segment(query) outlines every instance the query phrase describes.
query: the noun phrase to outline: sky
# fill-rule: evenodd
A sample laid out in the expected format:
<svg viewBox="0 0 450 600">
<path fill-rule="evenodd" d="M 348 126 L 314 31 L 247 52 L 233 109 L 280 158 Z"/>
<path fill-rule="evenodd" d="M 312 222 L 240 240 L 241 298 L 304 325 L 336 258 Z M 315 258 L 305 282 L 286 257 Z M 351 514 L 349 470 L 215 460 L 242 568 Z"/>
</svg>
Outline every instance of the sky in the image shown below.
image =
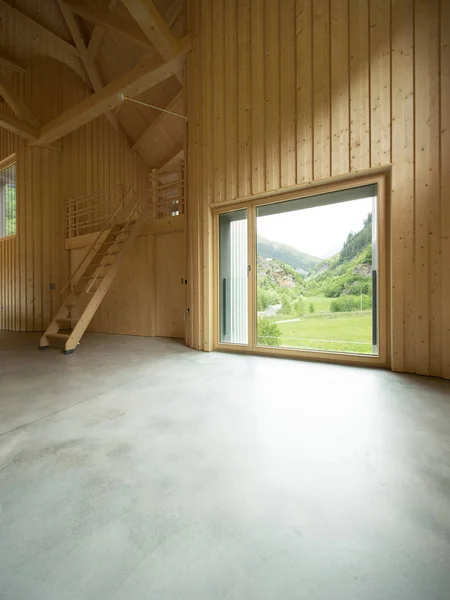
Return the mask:
<svg viewBox="0 0 450 600">
<path fill-rule="evenodd" d="M 301 251 L 320 258 L 328 258 L 341 250 L 343 244 L 347 237 L 349 232 L 358 232 L 363 226 L 364 220 L 372 209 L 372 198 L 362 199 L 278 214 L 261 217 L 257 219 L 257 233 L 272 241 L 288 244 Z"/>
</svg>

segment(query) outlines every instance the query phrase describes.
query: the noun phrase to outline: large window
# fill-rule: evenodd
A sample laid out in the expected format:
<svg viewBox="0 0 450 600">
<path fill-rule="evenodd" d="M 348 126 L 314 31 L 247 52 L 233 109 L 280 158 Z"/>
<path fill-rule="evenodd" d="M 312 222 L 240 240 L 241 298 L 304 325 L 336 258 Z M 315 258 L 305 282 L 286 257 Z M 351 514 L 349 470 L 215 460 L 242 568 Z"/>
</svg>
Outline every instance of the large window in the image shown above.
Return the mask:
<svg viewBox="0 0 450 600">
<path fill-rule="evenodd" d="M 15 162 L 9 160 L 3 168 L 0 161 L 0 238 L 11 236 L 16 234 L 16 166 Z"/>
<path fill-rule="evenodd" d="M 258 207 L 256 212 L 258 265 L 257 272 L 258 345 L 330 352 L 378 355 L 377 305 L 376 300 L 377 278 L 377 243 L 376 228 L 377 206 L 377 186 L 374 184 Z"/>
<path fill-rule="evenodd" d="M 241 351 L 312 356 L 328 359 L 332 353 L 345 362 L 378 363 L 385 364 L 387 359 L 387 276 L 384 177 L 380 176 L 361 180 L 345 189 L 339 183 L 334 190 L 329 185 L 322 191 L 317 187 L 310 195 L 304 190 L 298 196 L 269 200 L 260 199 L 245 203 L 245 208 L 236 206 L 219 213 L 216 224 L 217 273 L 216 286 L 216 347 L 223 348 L 239 345 Z"/>
</svg>

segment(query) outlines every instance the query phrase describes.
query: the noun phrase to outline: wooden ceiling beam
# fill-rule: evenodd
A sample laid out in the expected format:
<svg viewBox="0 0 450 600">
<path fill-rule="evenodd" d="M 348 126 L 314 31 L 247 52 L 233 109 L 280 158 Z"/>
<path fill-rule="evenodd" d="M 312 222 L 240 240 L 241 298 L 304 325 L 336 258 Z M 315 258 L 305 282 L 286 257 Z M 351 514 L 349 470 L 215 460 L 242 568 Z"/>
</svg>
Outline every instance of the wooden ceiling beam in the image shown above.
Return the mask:
<svg viewBox="0 0 450 600">
<path fill-rule="evenodd" d="M 156 8 L 154 4 L 151 0 L 121 0 L 147 37 L 152 43 L 161 56 L 166 60 L 169 60 L 178 54 L 179 42 L 172 33 L 167 23 Z"/>
<path fill-rule="evenodd" d="M 69 109 L 42 127 L 37 140 L 31 145 L 41 145 L 55 141 L 109 111 L 120 105 L 123 100 L 123 96 L 135 97 L 181 70 L 187 53 L 191 47 L 187 40 L 181 44 L 180 53 L 171 61 L 165 62 L 159 57 L 144 58 L 130 71 L 73 107 Z"/>
<path fill-rule="evenodd" d="M 171 115 L 165 112 L 161 112 L 143 133 L 135 143 L 132 148 L 132 151 L 140 151 L 151 139 L 156 130 L 161 127 L 165 120 L 173 115 Z M 165 110 L 173 112 L 178 112 L 182 109 L 183 101 L 183 91 L 181 90 L 164 108 Z"/>
<path fill-rule="evenodd" d="M 25 74 L 27 73 L 27 69 L 10 58 L 3 54 L 0 54 L 0 67 L 1 67 L 9 71 L 13 71 L 18 73 Z"/>
<path fill-rule="evenodd" d="M 74 15 L 68 5 L 62 0 L 57 0 L 59 6 L 65 21 L 73 39 L 90 82 L 91 82 L 93 89 L 96 92 L 100 91 L 103 87 L 103 83 L 97 67 L 93 59 L 89 54 L 79 25 Z M 117 130 L 120 128 L 116 117 L 109 111 L 107 117 L 113 127 Z"/>
<path fill-rule="evenodd" d="M 0 107 L 0 127 L 2 127 L 13 133 L 18 135 L 30 141 L 33 141 L 37 139 L 38 132 L 38 128 L 31 125 L 7 113 L 2 109 Z"/>
<path fill-rule="evenodd" d="M 78 57 L 78 52 L 76 47 L 57 35 L 35 20 L 19 10 L 13 7 L 3 0 L 0 0 L 0 9 L 4 10 L 7 14 L 11 15 L 20 20 L 25 24 L 35 30 L 39 30 L 39 32 L 45 34 L 48 40 L 53 42 L 60 47 L 60 49 L 70 53 Z"/>
<path fill-rule="evenodd" d="M 87 48 L 90 55 L 93 60 L 98 52 L 104 37 L 106 29 L 103 25 L 96 24 L 93 31 Z M 110 0 L 109 6 L 109 10 L 112 12 L 115 8 L 118 0 Z"/>
<path fill-rule="evenodd" d="M 34 127 L 38 128 L 40 125 L 39 121 L 35 118 L 31 111 L 19 96 L 8 81 L 4 77 L 0 76 L 0 94 L 19 119 Z"/>
<path fill-rule="evenodd" d="M 74 13 L 91 22 L 104 27 L 108 28 L 121 35 L 129 41 L 142 47 L 148 51 L 151 47 L 148 38 L 138 25 L 132 20 L 127 18 L 123 18 L 112 12 L 98 3 L 87 3 L 81 0 L 67 0 L 66 3 Z"/>
</svg>

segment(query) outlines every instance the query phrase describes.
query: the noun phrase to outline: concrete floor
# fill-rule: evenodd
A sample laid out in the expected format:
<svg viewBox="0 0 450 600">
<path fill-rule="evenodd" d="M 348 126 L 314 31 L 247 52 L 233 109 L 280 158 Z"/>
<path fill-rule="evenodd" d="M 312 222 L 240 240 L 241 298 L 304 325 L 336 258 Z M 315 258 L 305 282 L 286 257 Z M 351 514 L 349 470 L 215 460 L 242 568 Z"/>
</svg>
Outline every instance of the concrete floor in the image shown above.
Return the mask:
<svg viewBox="0 0 450 600">
<path fill-rule="evenodd" d="M 36 351 L 38 335 L 0 333 L 0 598 L 8 600 L 122 599 L 131 600 L 291 600 L 448 600 L 450 596 L 450 382 L 373 370 L 267 358 L 193 352 L 174 341 L 90 334 L 75 355 Z"/>
</svg>

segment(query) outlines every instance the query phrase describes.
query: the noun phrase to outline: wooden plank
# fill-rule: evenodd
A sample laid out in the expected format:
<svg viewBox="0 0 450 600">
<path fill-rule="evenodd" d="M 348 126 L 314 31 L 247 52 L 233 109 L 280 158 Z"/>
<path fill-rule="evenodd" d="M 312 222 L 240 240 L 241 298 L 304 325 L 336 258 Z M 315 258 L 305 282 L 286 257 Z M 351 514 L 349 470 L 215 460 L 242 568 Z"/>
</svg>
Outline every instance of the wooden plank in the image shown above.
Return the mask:
<svg viewBox="0 0 450 600">
<path fill-rule="evenodd" d="M 163 126 L 165 121 L 169 115 L 164 112 L 160 112 L 156 118 L 135 142 L 131 149 L 133 152 L 138 151 L 143 147 L 150 143 L 157 130 Z M 182 115 L 183 103 L 183 90 L 180 90 L 174 98 L 172 98 L 164 108 L 164 110 L 177 113 Z"/>
<path fill-rule="evenodd" d="M 440 309 L 440 293 L 438 289 L 440 274 L 440 263 L 437 255 L 440 249 L 434 226 L 435 214 L 439 197 L 439 142 L 438 71 L 439 67 L 438 54 L 438 0 L 415 0 L 415 18 L 420 27 L 415 27 L 415 67 L 420 76 L 415 79 L 415 149 L 415 258 L 416 290 L 415 294 L 416 312 L 415 332 L 416 372 L 423 375 L 435 374 L 439 368 L 436 362 L 436 345 L 441 352 L 441 340 L 440 325 L 435 323 L 436 311 Z"/>
<path fill-rule="evenodd" d="M 103 30 L 108 29 L 122 36 L 124 40 L 138 45 L 148 51 L 152 47 L 147 36 L 137 24 L 134 20 L 116 14 L 100 3 L 88 3 L 78 0 L 65 0 L 65 4 L 72 12 L 97 25 Z M 90 47 L 91 58 L 95 55 Z M 101 37 L 100 40 L 95 42 L 96 46 L 101 41 Z M 110 7 L 115 4 L 114 1 L 110 3 Z"/>
<path fill-rule="evenodd" d="M 350 130 L 349 125 L 349 59 L 348 0 L 334 0 L 331 4 L 331 86 L 332 93 L 331 122 L 332 147 L 331 154 L 331 175 L 337 175 L 349 173 Z"/>
<path fill-rule="evenodd" d="M 443 367 L 442 376 L 450 380 L 450 310 L 448 309 L 450 296 L 450 113 L 448 109 L 450 105 L 450 4 L 443 2 L 441 6 L 441 33 L 440 37 L 441 69 L 440 125 L 441 176 L 441 216 L 442 238 L 442 288 L 441 292 L 442 312 L 442 349 Z"/>
<path fill-rule="evenodd" d="M 42 226 L 42 193 L 41 162 L 42 150 L 38 148 L 34 148 L 32 152 L 32 174 L 33 172 L 32 183 L 33 217 L 32 225 L 33 235 L 32 259 L 33 263 L 33 320 L 32 331 L 42 331 Z"/>
<path fill-rule="evenodd" d="M 102 43 L 104 36 L 106 32 L 106 27 L 102 25 L 96 24 L 93 31 L 87 47 L 88 52 L 92 59 L 94 60 Z M 110 0 L 108 8 L 110 12 L 114 12 L 118 0 Z"/>
<path fill-rule="evenodd" d="M 188 255 L 187 271 L 188 285 L 188 300 L 187 305 L 190 309 L 187 318 L 186 342 L 190 347 L 198 348 L 197 338 L 199 309 L 198 311 L 199 280 L 201 273 L 199 268 L 201 246 L 199 228 L 199 204 L 200 190 L 204 189 L 203 169 L 200 167 L 204 151 L 203 144 L 205 130 L 203 122 L 203 91 L 206 84 L 204 75 L 200 80 L 200 73 L 202 66 L 203 52 L 205 36 L 200 24 L 203 16 L 198 5 L 198 0 L 192 0 L 189 5 L 188 18 L 188 27 L 193 36 L 193 49 L 188 57 L 187 76 L 187 111 L 190 120 L 189 124 L 191 135 L 187 136 L 187 157 L 189 210 L 186 216 L 186 227 L 190 232 L 187 249 Z"/>
<path fill-rule="evenodd" d="M 34 127 L 39 127 L 39 121 L 34 116 L 29 108 L 18 94 L 11 84 L 6 78 L 0 75 L 0 94 L 8 105 L 14 112 L 18 118 Z"/>
<path fill-rule="evenodd" d="M 313 64 L 314 120 L 313 124 L 314 146 L 314 169 L 313 173 L 314 179 L 321 179 L 330 176 L 331 170 L 331 124 L 330 120 L 331 114 L 330 66 L 330 16 L 328 0 L 314 0 L 313 5 Z"/>
<path fill-rule="evenodd" d="M 238 65 L 239 69 L 237 74 L 238 88 L 238 151 L 239 179 L 238 192 L 239 196 L 247 196 L 251 191 L 251 145 L 250 147 L 251 125 L 250 111 L 251 103 L 250 72 L 250 0 L 243 0 L 238 2 L 238 54 L 239 58 Z"/>
<path fill-rule="evenodd" d="M 185 232 L 180 232 L 166 235 L 155 236 L 155 263 L 156 285 L 156 326 L 155 335 L 165 337 L 184 338 L 184 311 L 186 306 L 185 297 L 185 286 L 182 282 L 185 277 Z"/>
<path fill-rule="evenodd" d="M 370 122 L 369 99 L 369 23 L 368 0 L 359 0 L 350 2 L 350 114 L 351 155 L 350 160 L 350 171 L 357 171 L 370 167 Z"/>
<path fill-rule="evenodd" d="M 74 46 L 45 27 L 40 23 L 26 14 L 10 5 L 5 0 L 0 0 L 0 9 L 4 11 L 7 14 L 23 22 L 28 27 L 39 34 L 45 36 L 48 41 L 52 43 L 61 50 L 69 53 L 77 57 L 78 57 L 78 52 L 75 46 Z"/>
<path fill-rule="evenodd" d="M 266 167 L 265 172 L 265 189 L 270 190 L 278 189 L 280 185 L 280 98 L 279 75 L 280 48 L 279 33 L 279 3 L 272 0 L 265 0 L 265 35 L 266 39 L 265 52 L 265 98 L 266 102 L 265 117 L 265 137 L 266 141 L 265 154 Z M 238 111 L 241 113 L 241 99 L 244 93 L 244 74 L 242 73 L 243 80 L 241 84 L 242 91 L 238 99 Z M 240 180 L 240 196 L 247 196 L 249 192 Z M 239 66 L 239 74 L 242 64 L 242 45 L 238 48 Z M 239 171 L 243 168 L 241 157 L 242 152 L 239 156 Z M 245 114 L 242 114 L 240 120 L 243 125 Z"/>
<path fill-rule="evenodd" d="M 14 58 L 14 60 L 2 52 L 0 55 L 0 67 L 8 71 L 16 72 L 22 74 L 27 74 L 27 69 L 16 61 Z"/>
<path fill-rule="evenodd" d="M 222 2 L 213 2 L 212 23 L 212 94 L 213 144 L 212 150 L 213 156 L 213 193 L 214 201 L 218 202 L 226 200 L 225 193 L 225 175 L 226 171 L 225 158 L 225 83 L 224 72 L 225 68 L 224 45 L 224 15 Z"/>
<path fill-rule="evenodd" d="M 179 56 L 171 61 L 165 63 L 159 58 L 142 59 L 137 66 L 123 76 L 112 82 L 99 91 L 80 102 L 42 127 L 37 140 L 33 141 L 33 145 L 40 145 L 54 141 L 64 136 L 108 111 L 120 105 L 123 100 L 122 94 L 133 97 L 154 86 L 180 70 L 184 62 L 184 57 L 187 47 Z"/>
<path fill-rule="evenodd" d="M 313 181 L 313 103 L 312 44 L 312 7 L 311 0 L 296 0 L 296 76 L 297 98 L 296 132 L 297 142 L 297 183 Z"/>
<path fill-rule="evenodd" d="M 296 68 L 295 64 L 296 58 L 296 23 L 295 0 L 283 0 L 280 6 L 280 95 L 281 118 L 280 127 L 280 166 L 281 188 L 296 184 L 296 83 L 295 76 Z M 262 107 L 262 92 L 258 99 Z"/>
<path fill-rule="evenodd" d="M 238 175 L 238 155 L 236 150 L 238 142 L 237 121 L 237 89 L 236 74 L 238 70 L 237 37 L 237 1 L 233 0 L 225 3 L 225 22 L 226 26 L 225 45 L 225 54 L 226 58 L 225 63 L 225 120 L 226 186 L 225 198 L 232 199 L 237 197 Z"/>
<path fill-rule="evenodd" d="M 251 70 L 251 187 L 252 193 L 259 193 L 265 190 L 265 92 L 264 69 L 265 51 L 264 28 L 265 24 L 264 13 L 264 0 L 252 0 L 251 5 L 251 56 L 250 60 Z"/>
<path fill-rule="evenodd" d="M 65 1 L 61 0 L 57 0 L 59 6 L 71 35 L 78 50 L 82 62 L 87 74 L 88 78 L 91 83 L 93 90 L 96 92 L 100 91 L 103 87 L 103 83 L 97 67 L 94 61 L 88 52 L 84 41 L 84 37 L 79 24 Z M 109 110 L 106 114 L 109 121 L 116 131 L 119 129 L 119 124 L 115 116 Z"/>
<path fill-rule="evenodd" d="M 391 97 L 390 80 L 391 76 L 390 67 L 390 40 L 391 36 L 390 25 L 390 0 L 371 0 L 370 5 L 370 100 L 371 136 L 371 166 L 388 165 L 391 161 Z"/>
<path fill-rule="evenodd" d="M 171 60 L 179 54 L 179 42 L 172 33 L 168 25 L 162 17 L 151 0 L 121 0 L 147 37 L 152 43 L 162 57 L 166 60 Z"/>
<path fill-rule="evenodd" d="M 0 126 L 28 140 L 32 141 L 36 141 L 38 133 L 38 129 L 37 128 L 26 123 L 0 109 Z"/>
<path fill-rule="evenodd" d="M 391 196 L 392 262 L 392 312 L 391 316 L 392 328 L 392 368 L 396 371 L 415 372 L 415 280 L 414 221 L 415 217 L 414 196 L 414 97 L 413 0 L 395 0 L 392 5 L 392 30 L 398 32 L 392 41 L 392 81 L 396 83 L 392 88 L 392 188 Z"/>
<path fill-rule="evenodd" d="M 214 157 L 212 151 L 214 143 L 214 120 L 213 75 L 213 16 L 212 3 L 198 2 L 201 7 L 202 39 L 201 61 L 203 77 L 202 100 L 203 109 L 202 114 L 203 123 L 202 148 L 203 167 L 202 182 L 202 187 L 199 191 L 197 199 L 198 204 L 197 209 L 198 227 L 197 234 L 199 238 L 198 244 L 199 248 L 195 267 L 198 271 L 195 290 L 196 300 L 196 312 L 194 320 L 196 327 L 196 343 L 198 348 L 203 350 L 208 333 L 208 298 L 210 286 L 209 237 L 209 208 L 207 199 L 214 195 Z"/>
</svg>

